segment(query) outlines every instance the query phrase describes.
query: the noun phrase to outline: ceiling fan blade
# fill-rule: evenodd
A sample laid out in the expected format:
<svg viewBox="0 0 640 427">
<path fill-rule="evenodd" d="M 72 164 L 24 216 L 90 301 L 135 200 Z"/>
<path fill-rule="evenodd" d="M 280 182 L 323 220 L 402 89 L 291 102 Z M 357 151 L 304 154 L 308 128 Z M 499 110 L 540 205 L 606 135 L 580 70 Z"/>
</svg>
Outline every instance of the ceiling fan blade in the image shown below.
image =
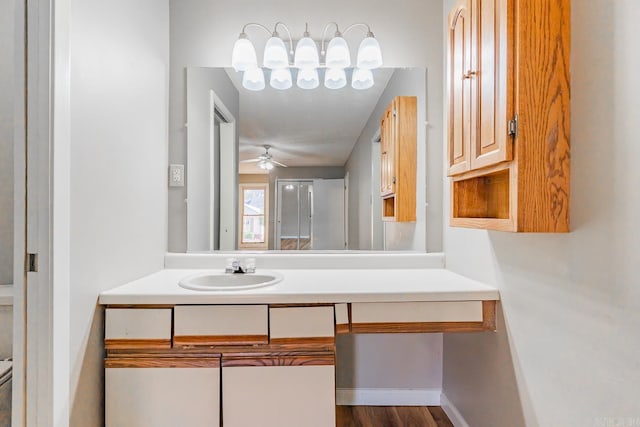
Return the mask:
<svg viewBox="0 0 640 427">
<path fill-rule="evenodd" d="M 263 159 L 257 158 L 255 159 L 253 159 L 241 160 L 240 163 L 252 163 L 261 161 Z"/>
<path fill-rule="evenodd" d="M 288 167 L 288 166 L 276 161 L 272 159 L 271 158 L 270 162 L 282 167 Z"/>
</svg>

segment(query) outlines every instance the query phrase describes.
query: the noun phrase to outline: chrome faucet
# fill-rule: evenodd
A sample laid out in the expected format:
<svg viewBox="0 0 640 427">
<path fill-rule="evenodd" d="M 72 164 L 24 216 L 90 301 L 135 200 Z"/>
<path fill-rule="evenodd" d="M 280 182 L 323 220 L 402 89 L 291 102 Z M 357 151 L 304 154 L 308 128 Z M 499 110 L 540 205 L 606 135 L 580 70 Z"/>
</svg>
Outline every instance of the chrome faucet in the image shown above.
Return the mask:
<svg viewBox="0 0 640 427">
<path fill-rule="evenodd" d="M 239 259 L 235 258 L 231 258 L 227 260 L 227 264 L 225 269 L 225 273 L 234 274 L 255 273 L 255 259 L 251 258 L 247 259 L 244 263 L 241 263 Z"/>
</svg>

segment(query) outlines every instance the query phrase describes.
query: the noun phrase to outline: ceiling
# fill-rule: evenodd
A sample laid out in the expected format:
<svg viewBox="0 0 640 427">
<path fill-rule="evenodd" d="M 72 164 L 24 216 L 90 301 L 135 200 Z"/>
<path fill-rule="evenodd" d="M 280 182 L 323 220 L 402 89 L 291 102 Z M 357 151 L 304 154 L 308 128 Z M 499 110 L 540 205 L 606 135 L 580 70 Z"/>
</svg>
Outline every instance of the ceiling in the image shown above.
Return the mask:
<svg viewBox="0 0 640 427">
<path fill-rule="evenodd" d="M 239 92 L 240 110 L 239 130 L 240 146 L 240 161 L 255 158 L 264 152 L 263 144 L 272 145 L 270 152 L 275 160 L 290 166 L 340 166 L 344 165 L 394 71 L 391 67 L 374 70 L 375 85 L 367 90 L 355 90 L 348 85 L 344 88 L 337 90 L 326 89 L 322 84 L 322 71 L 320 75 L 321 85 L 315 90 L 305 90 L 294 87 L 284 91 L 271 88 L 268 83 L 269 75 L 265 73 L 266 87 L 264 91 L 255 92 L 244 89 L 241 84 L 242 73 L 237 73 L 232 69 L 225 70 Z M 240 163 L 240 173 L 255 173 L 264 172 L 253 163 Z M 351 76 L 347 72 L 348 82 Z"/>
</svg>

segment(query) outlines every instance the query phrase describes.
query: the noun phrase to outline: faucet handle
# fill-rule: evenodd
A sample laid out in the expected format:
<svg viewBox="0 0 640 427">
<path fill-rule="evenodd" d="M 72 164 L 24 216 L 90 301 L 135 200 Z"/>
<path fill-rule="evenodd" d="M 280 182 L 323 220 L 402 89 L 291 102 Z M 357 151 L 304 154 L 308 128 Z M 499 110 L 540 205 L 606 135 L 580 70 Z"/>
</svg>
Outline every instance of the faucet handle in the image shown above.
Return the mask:
<svg viewBox="0 0 640 427">
<path fill-rule="evenodd" d="M 226 260 L 225 273 L 232 273 L 237 270 L 239 266 L 239 262 L 237 258 L 227 258 Z"/>
<path fill-rule="evenodd" d="M 256 267 L 256 262 L 255 258 L 247 258 L 245 261 L 245 271 L 248 273 L 255 273 Z"/>
</svg>

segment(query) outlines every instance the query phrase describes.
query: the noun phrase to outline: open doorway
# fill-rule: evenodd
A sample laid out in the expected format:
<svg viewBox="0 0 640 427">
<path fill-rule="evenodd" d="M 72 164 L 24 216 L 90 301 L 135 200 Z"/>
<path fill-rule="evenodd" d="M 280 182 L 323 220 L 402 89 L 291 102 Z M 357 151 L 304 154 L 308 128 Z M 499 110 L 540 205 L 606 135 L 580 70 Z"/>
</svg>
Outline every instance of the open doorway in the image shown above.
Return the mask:
<svg viewBox="0 0 640 427">
<path fill-rule="evenodd" d="M 18 20 L 18 0 L 0 1 L 0 77 L 0 147 L 0 427 L 10 427 L 12 423 L 13 364 L 14 354 L 13 342 L 14 316 L 14 239 L 15 235 L 14 206 L 15 194 L 14 187 L 15 181 L 14 155 L 16 150 L 15 143 L 16 133 L 14 129 L 16 122 L 16 85 L 19 80 L 16 75 L 19 70 L 16 63 L 19 40 L 16 34 L 21 26 Z"/>
</svg>

